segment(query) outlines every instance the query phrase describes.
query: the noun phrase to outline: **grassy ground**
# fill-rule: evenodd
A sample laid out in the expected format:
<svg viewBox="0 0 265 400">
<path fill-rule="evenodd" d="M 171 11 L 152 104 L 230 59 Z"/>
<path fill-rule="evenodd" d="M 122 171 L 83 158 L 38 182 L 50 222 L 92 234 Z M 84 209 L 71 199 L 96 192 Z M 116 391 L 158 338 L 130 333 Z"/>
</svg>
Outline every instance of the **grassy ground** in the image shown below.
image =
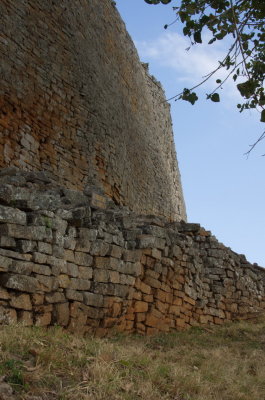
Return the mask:
<svg viewBox="0 0 265 400">
<path fill-rule="evenodd" d="M 265 400 L 265 319 L 254 322 L 242 322 L 206 329 L 194 328 L 187 332 L 160 335 L 152 338 L 116 336 L 108 339 L 82 338 L 68 334 L 59 328 L 45 330 L 38 328 L 27 328 L 20 326 L 0 327 L 0 376 L 6 376 L 5 380 L 11 384 L 15 391 L 17 399 L 26 399 L 30 395 L 35 395 L 44 400 L 142 400 Z"/>
</svg>

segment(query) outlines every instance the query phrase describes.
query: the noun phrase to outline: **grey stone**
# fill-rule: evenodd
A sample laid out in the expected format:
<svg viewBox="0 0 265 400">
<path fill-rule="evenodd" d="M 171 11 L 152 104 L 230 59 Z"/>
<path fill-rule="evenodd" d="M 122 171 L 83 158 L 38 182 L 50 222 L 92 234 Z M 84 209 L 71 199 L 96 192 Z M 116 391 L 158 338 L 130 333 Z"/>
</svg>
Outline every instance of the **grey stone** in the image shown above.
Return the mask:
<svg viewBox="0 0 265 400">
<path fill-rule="evenodd" d="M 92 265 L 93 261 L 93 257 L 90 255 L 86 253 L 80 252 L 75 251 L 75 263 L 79 265 L 90 266 Z"/>
<path fill-rule="evenodd" d="M 26 213 L 18 209 L 4 206 L 2 205 L 0 205 L 0 223 L 7 223 L 16 224 L 25 225 L 27 221 Z"/>
<path fill-rule="evenodd" d="M 109 249 L 109 244 L 108 244 L 101 240 L 97 240 L 92 243 L 90 253 L 91 255 L 104 256 L 108 253 Z"/>
<path fill-rule="evenodd" d="M 32 255 L 30 254 L 22 254 L 15 251 L 4 249 L 0 249 L 0 255 L 3 255 L 1 256 L 12 258 L 26 261 L 30 261 L 32 259 Z"/>
<path fill-rule="evenodd" d="M 33 270 L 34 263 L 26 261 L 14 260 L 10 266 L 9 267 L 9 271 L 17 274 L 30 275 Z"/>
<path fill-rule="evenodd" d="M 36 275 L 36 279 L 41 285 L 41 289 L 46 292 L 48 292 L 53 291 L 58 289 L 59 285 L 58 279 L 54 278 L 54 277 L 37 274 Z"/>
<path fill-rule="evenodd" d="M 0 255 L 0 272 L 6 272 L 10 269 L 9 268 L 12 264 L 13 260 L 9 258 L 5 257 L 4 257 Z"/>
<path fill-rule="evenodd" d="M 3 286 L 7 288 L 30 293 L 35 293 L 37 290 L 39 286 L 38 287 L 38 282 L 36 278 L 24 275 L 18 274 L 20 275 L 14 274 L 2 274 L 4 275 L 0 275 L 0 282 Z"/>
<path fill-rule="evenodd" d="M 17 246 L 19 250 L 23 253 L 27 253 L 32 252 L 37 250 L 37 243 L 36 241 L 26 240 L 17 240 Z"/>
<path fill-rule="evenodd" d="M 0 247 L 12 248 L 16 247 L 16 241 L 14 239 L 7 236 L 1 236 L 0 239 Z"/>
<path fill-rule="evenodd" d="M 0 235 L 10 236 L 10 237 L 22 239 L 35 240 L 48 240 L 46 241 L 52 240 L 52 234 L 51 230 L 43 226 L 24 226 L 15 224 L 11 224 L 7 223 L 9 224 L 4 224 L 0 225 Z"/>
<path fill-rule="evenodd" d="M 63 293 L 55 292 L 56 293 L 47 294 L 46 293 L 45 298 L 48 303 L 58 303 L 63 302 L 65 301 L 65 297 Z"/>
<path fill-rule="evenodd" d="M 83 293 L 72 289 L 66 289 L 66 298 L 70 300 L 78 301 L 82 302 L 83 300 Z"/>
<path fill-rule="evenodd" d="M 71 282 L 69 288 L 75 290 L 89 290 L 91 286 L 91 282 L 88 280 L 81 279 L 75 278 L 71 278 Z"/>
<path fill-rule="evenodd" d="M 104 305 L 104 298 L 102 295 L 93 293 L 91 292 L 85 292 L 83 293 L 84 299 L 84 303 L 87 305 L 97 307 L 103 307 Z"/>
<path fill-rule="evenodd" d="M 0 187 L 0 202 L 2 203 L 9 204 L 11 202 L 13 195 L 13 189 L 11 185 L 3 184 L 1 184 Z"/>
</svg>

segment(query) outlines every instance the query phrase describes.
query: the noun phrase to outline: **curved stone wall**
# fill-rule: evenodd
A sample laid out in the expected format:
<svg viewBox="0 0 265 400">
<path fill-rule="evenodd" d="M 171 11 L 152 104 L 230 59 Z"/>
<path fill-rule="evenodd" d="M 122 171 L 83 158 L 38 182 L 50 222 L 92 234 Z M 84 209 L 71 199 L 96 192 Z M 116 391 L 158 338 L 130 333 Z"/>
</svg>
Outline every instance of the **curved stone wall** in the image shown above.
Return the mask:
<svg viewBox="0 0 265 400">
<path fill-rule="evenodd" d="M 218 324 L 240 318 L 250 318 L 265 312 L 265 269 L 249 264 L 243 256 L 237 254 L 217 241 L 213 236 L 198 225 L 181 222 L 170 223 L 163 218 L 137 215 L 126 208 L 116 206 L 105 197 L 93 192 L 84 194 L 55 185 L 45 173 L 24 172 L 8 169 L 0 173 L 0 324 L 18 321 L 27 325 L 47 326 L 57 324 L 79 333 L 93 332 L 99 335 L 106 335 L 111 331 L 134 332 L 150 334 L 177 329 L 185 329 L 195 325 Z"/>
<path fill-rule="evenodd" d="M 108 0 L 61 0 L 57 2 L 50 0 L 2 0 L 0 4 L 0 44 L 1 66 L 0 107 L 0 167 L 15 166 L 25 170 L 48 170 L 56 181 L 68 188 L 82 190 L 87 184 L 99 187 L 118 204 L 126 205 L 137 213 L 154 214 L 163 216 L 170 220 L 186 219 L 179 172 L 174 147 L 169 105 L 165 101 L 163 90 L 158 82 L 150 76 L 140 62 L 135 48 L 113 3 Z"/>
</svg>

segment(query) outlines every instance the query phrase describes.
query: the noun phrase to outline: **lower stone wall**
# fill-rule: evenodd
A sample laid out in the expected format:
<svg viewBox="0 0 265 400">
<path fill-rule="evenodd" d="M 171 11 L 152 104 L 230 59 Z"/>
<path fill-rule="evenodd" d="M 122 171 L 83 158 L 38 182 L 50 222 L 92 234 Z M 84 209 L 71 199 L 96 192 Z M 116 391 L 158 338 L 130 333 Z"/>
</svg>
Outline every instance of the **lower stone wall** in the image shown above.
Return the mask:
<svg viewBox="0 0 265 400">
<path fill-rule="evenodd" d="M 23 172 L 11 168 L 0 171 L 0 323 L 21 322 L 27 325 L 47 326 L 58 324 L 81 334 L 89 332 L 104 335 L 111 331 L 133 332 L 150 334 L 177 329 L 185 329 L 193 325 L 220 324 L 238 318 L 247 318 L 265 311 L 265 269 L 248 263 L 245 257 L 237 254 L 217 241 L 213 236 L 198 225 L 181 222 L 171 223 L 157 217 L 136 215 L 127 209 L 115 205 L 94 188 L 86 188 L 86 193 L 71 191 L 55 185 L 44 172 Z"/>
</svg>

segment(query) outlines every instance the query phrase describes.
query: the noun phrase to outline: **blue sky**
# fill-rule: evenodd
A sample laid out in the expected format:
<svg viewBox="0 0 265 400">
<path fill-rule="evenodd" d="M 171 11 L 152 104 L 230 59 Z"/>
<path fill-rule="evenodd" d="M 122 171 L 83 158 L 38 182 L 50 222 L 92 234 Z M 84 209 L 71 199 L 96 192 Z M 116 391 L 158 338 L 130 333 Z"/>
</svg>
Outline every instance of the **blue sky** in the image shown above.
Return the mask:
<svg viewBox="0 0 265 400">
<path fill-rule="evenodd" d="M 258 146 L 247 159 L 244 154 L 264 130 L 264 124 L 260 123 L 256 112 L 251 113 L 247 111 L 240 115 L 235 106 L 241 99 L 231 82 L 221 91 L 222 99 L 221 104 L 205 100 L 205 95 L 214 88 L 210 83 L 196 91 L 200 96 L 200 100 L 193 106 L 183 101 L 171 102 L 171 109 L 176 147 L 189 222 L 198 222 L 213 233 L 220 241 L 240 254 L 245 254 L 248 260 L 265 267 L 265 251 L 264 247 L 265 231 L 265 192 L 264 177 L 265 157 L 260 156 L 265 152 L 265 141 Z M 167 30 L 162 27 L 175 19 L 172 5 L 148 5 L 142 0 L 116 0 L 117 7 L 138 50 L 141 61 L 149 63 L 149 71 L 162 83 L 168 99 L 180 92 L 185 87 L 189 87 L 200 81 L 201 77 L 211 71 L 224 52 L 224 44 L 221 40 L 216 46 L 194 45 L 188 53 L 185 49 L 190 45 L 181 33 L 181 27 L 175 24 Z M 219 74 L 215 79 L 221 78 Z"/>
</svg>

